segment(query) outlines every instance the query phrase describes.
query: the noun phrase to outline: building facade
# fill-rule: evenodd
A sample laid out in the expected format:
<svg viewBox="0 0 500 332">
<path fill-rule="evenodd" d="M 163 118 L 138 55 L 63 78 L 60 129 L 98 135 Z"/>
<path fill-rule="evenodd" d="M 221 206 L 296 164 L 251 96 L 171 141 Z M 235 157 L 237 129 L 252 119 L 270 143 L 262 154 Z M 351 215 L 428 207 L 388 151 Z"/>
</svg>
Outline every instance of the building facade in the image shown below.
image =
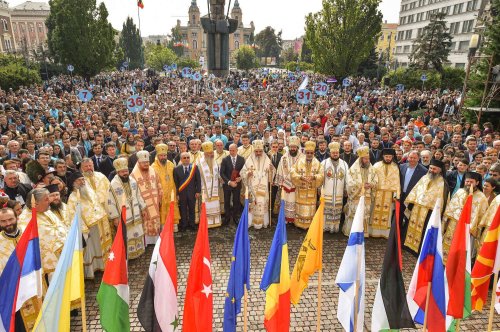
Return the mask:
<svg viewBox="0 0 500 332">
<path fill-rule="evenodd" d="M 470 40 L 475 28 L 478 14 L 484 7 L 489 0 L 402 0 L 399 16 L 399 25 L 397 28 L 395 58 L 398 66 L 408 66 L 409 62 L 409 57 L 413 49 L 415 41 L 421 34 L 424 27 L 430 23 L 431 15 L 440 12 L 447 13 L 445 18 L 449 31 L 453 38 L 447 63 L 453 67 L 462 68 L 466 67 L 469 44 Z"/>
<path fill-rule="evenodd" d="M 46 49 L 47 33 L 48 31 L 45 22 L 50 12 L 50 8 L 47 2 L 39 2 L 27 1 L 17 6 L 10 8 L 6 1 L 0 0 L 0 52 L 5 53 L 24 53 L 29 57 L 31 50 L 39 50 L 42 48 Z"/>
<path fill-rule="evenodd" d="M 382 25 L 381 34 L 378 40 L 376 48 L 378 55 L 383 55 L 386 60 L 388 58 L 390 63 L 392 63 L 394 59 L 394 54 L 396 47 L 396 38 L 398 23 L 389 23 L 388 24 L 386 20 Z"/>
<path fill-rule="evenodd" d="M 192 59 L 197 60 L 201 57 L 206 58 L 206 48 L 207 46 L 206 35 L 203 30 L 200 20 L 201 16 L 196 0 L 192 0 L 188 12 L 188 22 L 186 26 L 181 25 L 181 21 L 177 19 L 177 26 L 183 39 L 182 43 L 184 47 L 184 55 Z M 250 23 L 250 27 L 245 27 L 243 23 L 243 13 L 238 0 L 236 0 L 230 14 L 231 18 L 238 20 L 238 28 L 235 33 L 229 35 L 229 48 L 231 56 L 241 45 L 249 45 L 251 37 L 255 29 L 253 21 Z"/>
</svg>

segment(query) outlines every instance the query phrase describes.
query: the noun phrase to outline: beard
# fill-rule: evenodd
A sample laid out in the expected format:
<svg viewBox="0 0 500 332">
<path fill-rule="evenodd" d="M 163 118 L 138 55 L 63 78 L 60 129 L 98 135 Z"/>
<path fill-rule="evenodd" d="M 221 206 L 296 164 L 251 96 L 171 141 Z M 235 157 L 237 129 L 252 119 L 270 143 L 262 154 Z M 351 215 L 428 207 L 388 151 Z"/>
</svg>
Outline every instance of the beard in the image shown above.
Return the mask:
<svg viewBox="0 0 500 332">
<path fill-rule="evenodd" d="M 50 207 L 52 210 L 56 210 L 57 211 L 61 210 L 62 206 L 62 201 L 57 202 L 59 203 L 54 202 L 50 203 Z"/>
<path fill-rule="evenodd" d="M 384 164 L 388 164 L 387 165 L 392 163 L 393 161 L 392 160 L 388 161 L 387 162 L 384 158 L 383 160 Z"/>
<path fill-rule="evenodd" d="M 334 161 L 337 161 L 341 158 L 338 156 L 336 157 L 332 157 L 330 158 Z"/>
<path fill-rule="evenodd" d="M 159 160 L 161 165 L 164 166 L 167 164 L 167 159 L 163 160 Z"/>
<path fill-rule="evenodd" d="M 83 185 L 79 188 L 75 188 L 75 189 L 79 189 L 80 193 L 82 197 L 88 199 L 86 200 L 91 200 L 90 194 L 88 189 L 87 185 Z"/>
<path fill-rule="evenodd" d="M 93 171 L 86 171 L 88 172 L 83 172 L 83 174 L 85 177 L 89 177 L 93 176 Z"/>
<path fill-rule="evenodd" d="M 123 181 L 121 182 L 128 183 L 129 181 L 129 177 L 127 176 L 120 176 L 119 174 L 119 178 Z"/>
<path fill-rule="evenodd" d="M 7 227 L 0 228 L 0 231 L 4 231 L 6 234 L 10 234 L 11 235 L 15 233 L 17 229 L 17 222 L 11 225 L 5 226 Z"/>
<path fill-rule="evenodd" d="M 360 167 L 365 169 L 369 168 L 370 162 L 367 162 L 365 163 L 361 161 L 360 163 Z"/>
<path fill-rule="evenodd" d="M 464 185 L 464 189 L 468 192 L 470 191 L 470 187 L 472 186 L 469 185 Z M 477 187 L 473 187 L 473 191 L 475 192 L 478 188 Z"/>
<path fill-rule="evenodd" d="M 428 174 L 431 180 L 433 180 L 437 179 L 440 174 L 432 173 L 434 172 L 429 171 Z"/>
<path fill-rule="evenodd" d="M 289 150 L 291 151 L 289 152 L 292 157 L 298 156 L 297 155 L 298 151 L 297 150 L 293 151 Z"/>
</svg>

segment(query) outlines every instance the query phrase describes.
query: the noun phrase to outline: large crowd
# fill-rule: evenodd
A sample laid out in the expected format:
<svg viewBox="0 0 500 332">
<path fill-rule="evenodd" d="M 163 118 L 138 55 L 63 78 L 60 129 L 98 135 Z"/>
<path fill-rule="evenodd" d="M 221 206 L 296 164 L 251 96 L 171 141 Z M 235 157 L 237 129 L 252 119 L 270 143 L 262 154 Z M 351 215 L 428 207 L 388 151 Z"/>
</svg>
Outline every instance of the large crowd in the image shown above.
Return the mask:
<svg viewBox="0 0 500 332">
<path fill-rule="evenodd" d="M 101 74 L 89 81 L 70 76 L 55 77 L 41 85 L 0 92 L 0 187 L 2 191 L 0 217 L 0 273 L 36 206 L 43 269 L 49 283 L 79 203 L 85 242 L 85 278 L 93 278 L 95 271 L 103 270 L 122 206 L 126 206 L 127 246 L 130 259 L 140 257 L 147 246 L 155 243 L 168 215 L 174 213 L 175 231 L 196 230 L 203 202 L 210 228 L 239 222 L 245 197 L 249 198 L 249 224 L 256 229 L 267 228 L 277 216 L 280 204 L 284 204 L 286 221 L 302 229 L 308 229 L 321 198 L 325 200 L 324 230 L 348 235 L 360 197 L 365 196 L 365 236 L 388 238 L 396 200 L 401 201 L 401 236 L 406 250 L 419 253 L 424 231 L 437 197 L 442 198 L 444 248 L 446 257 L 460 211 L 471 192 L 474 199 L 470 234 L 477 250 L 500 202 L 500 133 L 491 123 L 467 123 L 460 116 L 460 92 L 436 89 L 422 91 L 417 89 L 399 90 L 382 86 L 375 79 L 351 78 L 349 86 L 330 82 L 327 96 L 313 94 L 310 103 L 298 104 L 296 94 L 304 76 L 296 72 L 294 80 L 286 73 L 259 70 L 246 73 L 234 72 L 222 79 L 206 76 L 200 81 L 180 77 L 180 73 L 163 75 L 140 71 Z M 140 95 L 145 106 L 139 113 L 127 110 L 130 95 Z M 309 89 L 314 92 L 314 83 L 327 81 L 324 76 L 308 75 Z M 21 311 L 27 329 L 34 322 L 28 311 Z M 226 114 L 214 112 L 213 103 L 222 100 Z M 85 89 L 92 93 L 92 100 L 81 100 L 78 93 Z"/>
</svg>

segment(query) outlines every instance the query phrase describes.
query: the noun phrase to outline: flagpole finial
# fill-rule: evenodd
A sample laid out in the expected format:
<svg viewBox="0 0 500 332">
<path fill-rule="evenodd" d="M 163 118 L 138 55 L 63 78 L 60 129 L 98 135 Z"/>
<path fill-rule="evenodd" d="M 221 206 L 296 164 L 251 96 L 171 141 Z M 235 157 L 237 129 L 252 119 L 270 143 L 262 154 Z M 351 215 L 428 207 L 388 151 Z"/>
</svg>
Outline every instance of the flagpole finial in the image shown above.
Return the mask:
<svg viewBox="0 0 500 332">
<path fill-rule="evenodd" d="M 248 187 L 246 187 L 245 190 L 245 199 L 247 200 L 249 196 L 248 195 Z"/>
<path fill-rule="evenodd" d="M 35 196 L 33 193 L 31 196 L 31 209 L 36 208 L 36 203 Z"/>
<path fill-rule="evenodd" d="M 126 196 L 125 192 L 122 196 L 122 200 L 121 203 L 122 207 L 125 206 L 126 206 Z"/>
<path fill-rule="evenodd" d="M 77 189 L 77 202 L 80 202 L 81 200 L 81 196 L 80 189 Z"/>
<path fill-rule="evenodd" d="M 474 189 L 472 185 L 470 185 L 469 190 L 469 195 L 473 195 Z"/>
</svg>

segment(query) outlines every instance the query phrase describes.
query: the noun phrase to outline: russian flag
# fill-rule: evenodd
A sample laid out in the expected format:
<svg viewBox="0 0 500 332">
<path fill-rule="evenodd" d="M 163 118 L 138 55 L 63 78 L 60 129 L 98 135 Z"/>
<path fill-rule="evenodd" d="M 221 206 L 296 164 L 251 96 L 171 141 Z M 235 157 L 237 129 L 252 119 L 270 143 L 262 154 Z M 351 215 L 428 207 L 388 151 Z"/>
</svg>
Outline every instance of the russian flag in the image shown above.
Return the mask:
<svg viewBox="0 0 500 332">
<path fill-rule="evenodd" d="M 266 291 L 266 298 L 264 324 L 267 332 L 288 332 L 290 325 L 290 277 L 286 227 L 284 205 L 284 201 L 281 201 L 277 227 L 274 236 L 269 255 L 260 286 L 262 290 Z"/>
<path fill-rule="evenodd" d="M 338 319 L 346 331 L 355 332 L 364 332 L 365 287 L 365 258 L 364 235 L 364 226 L 365 196 L 361 195 L 355 214 L 346 249 L 340 265 L 338 273 L 335 282 L 339 287 L 339 297 L 337 315 Z"/>
<path fill-rule="evenodd" d="M 443 262 L 441 223 L 441 199 L 438 198 L 427 226 L 421 251 L 412 277 L 407 296 L 408 305 L 413 318 L 416 323 L 423 324 L 425 315 L 427 296 L 429 293 L 427 320 L 427 328 L 429 332 L 442 332 L 446 331 L 447 321 L 446 310 L 448 299 L 447 282 Z M 430 286 L 430 292 L 427 291 Z"/>
<path fill-rule="evenodd" d="M 26 301 L 35 296 L 42 297 L 42 277 L 40 252 L 36 214 L 36 209 L 33 209 L 31 222 L 29 222 L 16 247 L 9 259 L 0 277 L 0 332 L 9 331 L 14 331 L 15 325 L 15 314 L 22 306 Z"/>
</svg>

